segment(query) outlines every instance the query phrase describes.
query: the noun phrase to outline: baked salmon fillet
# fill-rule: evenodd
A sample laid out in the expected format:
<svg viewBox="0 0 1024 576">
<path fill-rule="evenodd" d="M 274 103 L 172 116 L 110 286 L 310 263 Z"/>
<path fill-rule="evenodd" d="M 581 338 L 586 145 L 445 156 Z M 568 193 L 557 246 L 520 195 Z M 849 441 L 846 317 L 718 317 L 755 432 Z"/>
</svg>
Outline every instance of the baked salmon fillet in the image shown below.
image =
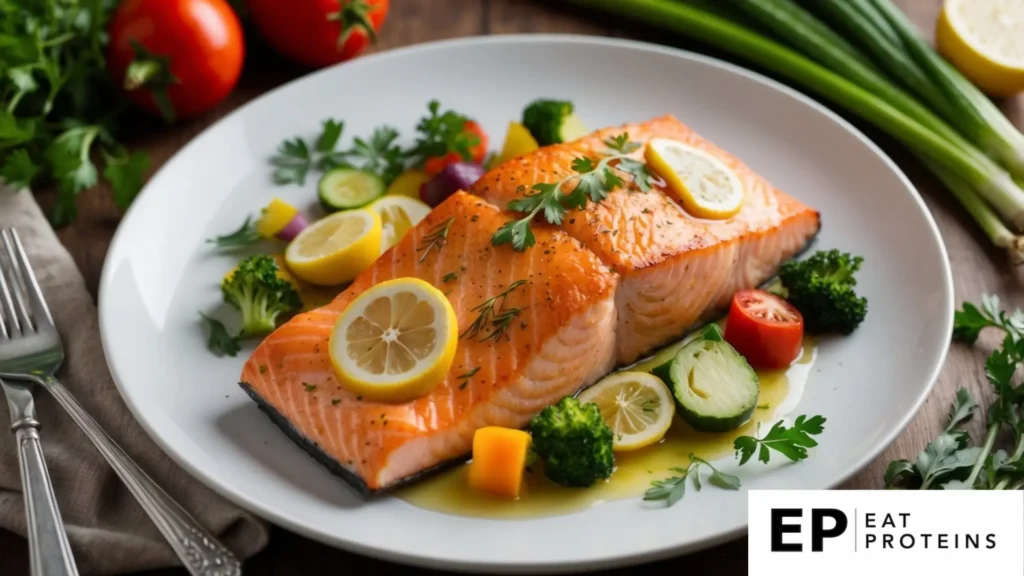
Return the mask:
<svg viewBox="0 0 1024 576">
<path fill-rule="evenodd" d="M 537 231 L 537 246 L 523 253 L 491 244 L 491 233 L 512 218 L 479 198 L 459 191 L 440 205 L 328 305 L 293 317 L 262 342 L 242 369 L 241 385 L 279 427 L 329 469 L 366 494 L 393 487 L 441 464 L 469 455 L 475 430 L 484 426 L 524 427 L 540 410 L 596 381 L 614 367 L 616 311 L 613 297 L 619 278 L 593 254 L 564 232 L 551 228 Z M 381 403 L 353 395 L 339 385 L 328 352 L 328 340 L 341 311 L 356 297 L 373 285 L 398 277 L 417 277 L 445 291 L 457 315 L 461 335 L 479 314 L 472 309 L 521 280 L 526 281 L 509 292 L 502 307 L 522 309 L 515 323 L 497 340 L 468 335 L 460 337 L 454 362 L 447 378 L 426 396 L 404 403 Z M 444 244 L 434 248 L 424 237 L 444 226 L 449 229 Z"/>
<path fill-rule="evenodd" d="M 560 228 L 585 246 L 622 277 L 615 297 L 618 316 L 616 357 L 619 364 L 629 364 L 678 337 L 689 328 L 727 306 L 735 291 L 756 286 L 773 276 L 781 264 L 805 249 L 820 227 L 819 213 L 781 192 L 733 156 L 713 144 L 669 114 L 643 123 L 608 128 L 571 142 L 546 147 L 504 163 L 487 173 L 471 188 L 471 192 L 502 208 L 531 191 L 533 184 L 557 182 L 571 173 L 572 160 L 582 156 L 597 158 L 608 154 L 605 139 L 627 132 L 629 140 L 643 145 L 632 155 L 642 161 L 647 142 L 654 138 L 672 138 L 716 156 L 734 171 L 745 189 L 741 211 L 726 220 L 706 220 L 689 216 L 664 185 L 656 181 L 652 191 L 644 193 L 629 185 L 611 192 L 605 200 L 567 213 Z M 533 229 L 543 228 L 535 218 Z"/>
</svg>

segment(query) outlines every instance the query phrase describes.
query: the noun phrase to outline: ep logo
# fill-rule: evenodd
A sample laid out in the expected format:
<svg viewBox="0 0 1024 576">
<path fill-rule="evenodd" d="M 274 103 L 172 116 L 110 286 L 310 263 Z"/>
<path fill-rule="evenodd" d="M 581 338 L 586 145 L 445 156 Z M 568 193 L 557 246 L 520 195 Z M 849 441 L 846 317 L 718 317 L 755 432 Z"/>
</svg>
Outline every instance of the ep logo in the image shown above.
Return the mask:
<svg viewBox="0 0 1024 576">
<path fill-rule="evenodd" d="M 787 534 L 801 534 L 807 524 L 810 535 L 810 551 L 815 552 L 823 552 L 825 539 L 840 537 L 846 531 L 850 521 L 843 511 L 833 508 L 812 508 L 807 511 L 801 508 L 771 508 L 770 513 L 770 548 L 772 552 L 804 552 L 804 545 L 801 538 L 786 539 Z"/>
</svg>

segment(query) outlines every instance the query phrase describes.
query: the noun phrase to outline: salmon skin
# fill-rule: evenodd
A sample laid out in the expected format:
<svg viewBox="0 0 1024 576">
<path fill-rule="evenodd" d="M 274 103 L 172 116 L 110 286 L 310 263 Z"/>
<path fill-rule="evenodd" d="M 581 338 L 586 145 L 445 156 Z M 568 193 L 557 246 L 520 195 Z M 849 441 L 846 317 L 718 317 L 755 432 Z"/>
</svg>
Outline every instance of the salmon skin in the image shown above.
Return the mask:
<svg viewBox="0 0 1024 576">
<path fill-rule="evenodd" d="M 326 467 L 366 496 L 393 489 L 470 453 L 474 431 L 483 426 L 522 428 L 542 409 L 589 386 L 618 365 L 628 365 L 724 310 L 735 291 L 760 285 L 774 275 L 781 264 L 808 247 L 820 228 L 820 214 L 776 189 L 742 163 L 672 117 L 664 116 L 647 122 L 606 129 L 569 143 L 550 146 L 502 164 L 482 177 L 468 193 L 458 192 L 438 206 L 329 304 L 295 316 L 265 339 L 244 365 L 239 384 L 285 433 Z M 455 309 L 460 335 L 455 361 L 445 380 L 424 397 L 402 403 L 386 403 L 358 397 L 339 386 L 328 352 L 328 340 L 339 315 L 353 299 L 377 283 L 397 277 L 419 277 L 442 290 Z M 534 220 L 535 245 L 522 252 L 490 242 L 495 230 L 522 216 L 505 210 L 510 201 L 528 192 L 534 183 L 555 182 L 570 174 L 573 157 L 604 155 L 606 138 L 623 133 L 642 145 L 657 137 L 676 139 L 714 154 L 734 170 L 745 188 L 742 211 L 726 220 L 701 220 L 688 215 L 663 184 L 644 194 L 628 186 L 611 192 L 603 202 L 568 212 L 560 228 Z M 477 316 L 474 307 L 523 281 L 508 294 L 504 306 L 521 310 L 517 322 L 496 341 L 464 334 Z M 441 227 L 447 227 L 446 241 L 434 248 L 428 238 Z"/>
<path fill-rule="evenodd" d="M 244 366 L 240 384 L 277 425 L 332 471 L 366 494 L 393 487 L 423 471 L 470 453 L 475 429 L 488 425 L 523 428 L 538 411 L 594 382 L 613 368 L 616 312 L 613 299 L 618 277 L 577 241 L 555 228 L 538 231 L 536 247 L 523 253 L 491 244 L 491 233 L 512 218 L 479 198 L 460 192 L 447 199 L 327 306 L 294 317 L 265 339 Z M 375 284 L 397 277 L 419 277 L 444 291 L 455 310 L 461 335 L 479 314 L 472 309 L 521 280 L 526 281 L 507 294 L 503 306 L 522 310 L 514 325 L 500 338 L 483 341 L 485 334 L 461 336 L 452 368 L 447 378 L 428 395 L 406 403 L 382 403 L 353 395 L 338 384 L 328 353 L 328 339 L 338 317 L 351 300 Z M 442 247 L 428 250 L 424 237 L 444 225 L 449 229 Z M 444 281 L 449 274 L 458 278 Z"/>
<path fill-rule="evenodd" d="M 534 183 L 554 183 L 573 173 L 572 161 L 580 157 L 598 158 L 607 154 L 606 139 L 623 133 L 641 146 L 632 156 L 642 161 L 646 144 L 653 138 L 671 138 L 715 156 L 735 172 L 744 189 L 744 202 L 738 214 L 723 220 L 698 219 L 685 212 L 671 190 L 658 180 L 648 194 L 628 185 L 611 192 L 602 202 L 567 212 L 560 228 L 579 241 L 622 277 L 615 299 L 618 311 L 617 364 L 630 364 L 657 348 L 678 339 L 684 330 L 726 305 L 737 290 L 755 287 L 774 275 L 781 264 L 803 250 L 820 229 L 820 214 L 778 190 L 735 157 L 705 139 L 670 114 L 642 123 L 607 128 L 572 142 L 547 147 L 501 164 L 478 180 L 470 190 L 501 208 L 529 193 Z"/>
</svg>

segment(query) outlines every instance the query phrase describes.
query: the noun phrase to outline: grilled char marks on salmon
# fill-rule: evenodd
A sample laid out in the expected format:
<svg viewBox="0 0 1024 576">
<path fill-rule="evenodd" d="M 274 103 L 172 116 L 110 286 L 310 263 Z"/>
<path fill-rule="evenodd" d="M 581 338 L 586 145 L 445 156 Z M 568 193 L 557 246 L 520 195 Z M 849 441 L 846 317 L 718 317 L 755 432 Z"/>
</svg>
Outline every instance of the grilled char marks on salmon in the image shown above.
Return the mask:
<svg viewBox="0 0 1024 576">
<path fill-rule="evenodd" d="M 672 340 L 715 309 L 724 305 L 735 290 L 756 286 L 771 277 L 781 264 L 801 251 L 820 229 L 819 213 L 779 191 L 736 158 L 706 140 L 672 116 L 664 116 L 642 123 L 608 128 L 571 142 L 546 147 L 502 164 L 483 176 L 470 191 L 501 207 L 531 192 L 532 184 L 556 182 L 572 173 L 572 159 L 582 156 L 596 158 L 607 154 L 605 139 L 626 132 L 631 140 L 644 145 L 633 154 L 641 160 L 648 140 L 669 137 L 714 155 L 735 171 L 745 190 L 741 212 L 725 220 L 707 220 L 690 217 L 661 182 L 646 194 L 629 185 L 611 192 L 603 202 L 567 212 L 561 227 L 622 276 L 615 300 L 618 312 L 616 359 L 619 364 L 628 364 Z"/>
<path fill-rule="evenodd" d="M 616 310 L 614 298 L 618 277 L 594 255 L 564 232 L 549 227 L 536 230 L 537 244 L 525 253 L 491 245 L 491 233 L 512 218 L 480 198 L 459 192 L 440 205 L 327 306 L 296 316 L 264 340 L 244 366 L 241 378 L 243 386 L 286 432 L 332 469 L 366 493 L 385 489 L 438 464 L 468 454 L 476 428 L 491 425 L 520 428 L 545 407 L 597 380 L 614 367 Z M 456 313 L 462 334 L 479 314 L 472 309 L 520 280 L 526 280 L 505 298 L 505 309 L 519 308 L 522 312 L 501 338 L 482 341 L 487 332 L 460 337 L 454 365 L 446 379 L 427 395 L 406 403 L 388 404 L 354 396 L 339 385 L 328 354 L 328 340 L 337 318 L 351 300 L 375 284 L 397 277 L 419 277 L 445 292 Z M 425 237 L 442 226 L 449 228 L 442 246 L 429 249 Z M 458 378 L 477 369 L 471 378 Z"/>
</svg>

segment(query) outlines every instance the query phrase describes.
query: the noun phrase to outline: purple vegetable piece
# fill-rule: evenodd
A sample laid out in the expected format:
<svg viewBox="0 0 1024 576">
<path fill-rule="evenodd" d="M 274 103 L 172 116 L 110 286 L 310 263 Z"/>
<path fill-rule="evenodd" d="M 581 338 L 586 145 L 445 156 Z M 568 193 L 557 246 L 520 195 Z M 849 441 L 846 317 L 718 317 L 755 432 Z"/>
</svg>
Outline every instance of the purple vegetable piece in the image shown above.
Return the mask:
<svg viewBox="0 0 1024 576">
<path fill-rule="evenodd" d="M 420 193 L 421 200 L 430 206 L 435 207 L 457 191 L 469 189 L 486 171 L 484 167 L 476 164 L 464 162 L 456 162 L 448 165 L 439 173 L 421 186 Z"/>
<path fill-rule="evenodd" d="M 277 238 L 283 241 L 288 242 L 292 241 L 300 232 L 308 226 L 308 222 L 304 216 L 300 213 L 297 213 L 290 222 L 276 234 Z"/>
</svg>

